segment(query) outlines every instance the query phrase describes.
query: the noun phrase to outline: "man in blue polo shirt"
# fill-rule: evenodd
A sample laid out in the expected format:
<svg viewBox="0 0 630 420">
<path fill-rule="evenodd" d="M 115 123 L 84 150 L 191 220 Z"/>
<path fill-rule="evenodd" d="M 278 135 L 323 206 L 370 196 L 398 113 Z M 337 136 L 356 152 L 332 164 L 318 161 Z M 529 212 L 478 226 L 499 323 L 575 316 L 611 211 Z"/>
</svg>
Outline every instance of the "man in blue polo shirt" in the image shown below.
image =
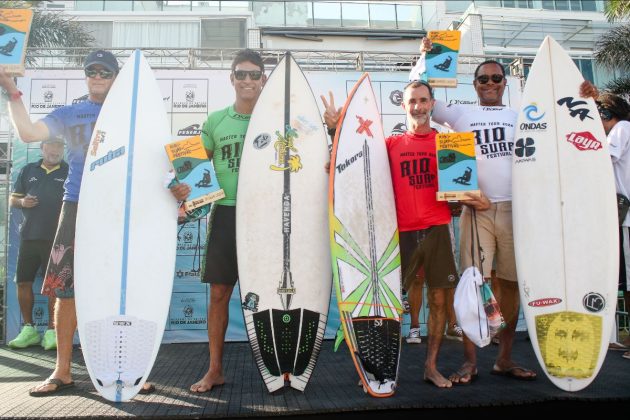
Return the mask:
<svg viewBox="0 0 630 420">
<path fill-rule="evenodd" d="M 68 174 L 68 164 L 63 160 L 64 150 L 63 138 L 54 137 L 41 143 L 42 159 L 24 166 L 18 176 L 9 202 L 11 207 L 22 209 L 23 221 L 20 227 L 20 244 L 15 282 L 17 282 L 17 296 L 24 325 L 17 337 L 8 343 L 11 348 L 24 348 L 39 344 L 47 350 L 56 349 L 56 336 L 54 328 L 54 298 L 48 296 L 48 328 L 42 340 L 33 323 L 34 296 L 32 287 L 37 273 L 40 269 L 45 269 L 50 255 L 61 207 L 64 190 L 63 186 Z"/>
</svg>

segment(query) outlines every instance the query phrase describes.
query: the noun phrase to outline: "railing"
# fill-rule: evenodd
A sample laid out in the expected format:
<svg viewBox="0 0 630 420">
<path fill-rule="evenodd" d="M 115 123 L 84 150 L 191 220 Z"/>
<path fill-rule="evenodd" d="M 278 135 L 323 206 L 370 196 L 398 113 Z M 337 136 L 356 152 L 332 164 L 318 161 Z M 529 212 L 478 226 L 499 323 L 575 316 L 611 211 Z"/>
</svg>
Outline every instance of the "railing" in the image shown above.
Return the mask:
<svg viewBox="0 0 630 420">
<path fill-rule="evenodd" d="M 387 52 L 358 52 L 338 50 L 334 51 L 310 50 L 291 50 L 293 56 L 304 70 L 319 71 L 402 71 L 408 72 L 417 58 L 418 54 Z M 239 49 L 178 49 L 144 48 L 143 53 L 152 67 L 162 69 L 229 69 L 232 59 Z M 36 49 L 28 48 L 29 61 L 27 69 L 74 69 L 81 68 L 83 59 L 91 50 L 83 48 L 55 49 Z M 533 56 L 496 55 L 473 56 L 460 54 L 458 61 L 460 74 L 470 74 L 479 62 L 489 59 L 522 59 L 533 59 Z M 285 50 L 274 50 L 265 49 L 259 50 L 266 65 L 273 65 L 279 61 Z M 121 60 L 125 60 L 134 50 L 130 48 L 110 49 L 110 51 Z"/>
</svg>

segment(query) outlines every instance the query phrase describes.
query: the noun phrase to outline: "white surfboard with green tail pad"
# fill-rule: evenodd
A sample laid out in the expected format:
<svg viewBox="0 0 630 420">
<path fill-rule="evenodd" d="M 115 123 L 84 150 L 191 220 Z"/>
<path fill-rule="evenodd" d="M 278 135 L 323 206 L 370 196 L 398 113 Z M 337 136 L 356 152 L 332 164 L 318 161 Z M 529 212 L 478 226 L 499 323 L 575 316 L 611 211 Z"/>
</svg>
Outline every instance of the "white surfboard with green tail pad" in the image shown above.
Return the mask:
<svg viewBox="0 0 630 420">
<path fill-rule="evenodd" d="M 333 278 L 344 336 L 365 391 L 376 397 L 392 396 L 396 387 L 401 344 L 402 307 L 399 238 L 390 168 L 379 111 L 368 74 L 364 74 L 352 90 L 343 109 L 332 151 L 329 185 L 329 204 L 330 232 Z"/>
</svg>

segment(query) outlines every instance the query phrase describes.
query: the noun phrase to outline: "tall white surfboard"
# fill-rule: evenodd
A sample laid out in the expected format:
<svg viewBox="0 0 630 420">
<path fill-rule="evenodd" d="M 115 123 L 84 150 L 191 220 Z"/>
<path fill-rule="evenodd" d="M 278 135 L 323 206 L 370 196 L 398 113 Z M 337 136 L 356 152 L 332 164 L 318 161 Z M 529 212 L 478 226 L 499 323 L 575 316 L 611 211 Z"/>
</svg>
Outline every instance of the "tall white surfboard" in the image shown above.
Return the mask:
<svg viewBox="0 0 630 420">
<path fill-rule="evenodd" d="M 329 223 L 334 283 L 345 340 L 365 391 L 375 397 L 390 397 L 396 389 L 401 346 L 402 305 L 399 236 L 389 161 L 380 115 L 369 75 L 365 73 L 350 92 L 342 113 L 332 152 L 329 191 Z"/>
<path fill-rule="evenodd" d="M 514 237 L 521 302 L 533 348 L 544 372 L 555 385 L 564 390 L 576 391 L 588 386 L 596 376 L 605 358 L 616 305 L 618 269 L 618 233 L 613 172 L 605 135 L 594 100 L 579 97 L 579 88 L 583 78 L 569 56 L 549 35 L 541 45 L 528 76 L 519 113 L 513 164 L 513 207 Z"/>
<path fill-rule="evenodd" d="M 287 380 L 292 388 L 304 390 L 313 371 L 322 342 L 327 318 L 331 289 L 330 251 L 327 230 L 326 196 L 328 175 L 325 170 L 328 157 L 327 139 L 317 104 L 306 78 L 292 56 L 287 53 L 269 77 L 253 111 L 242 152 L 236 209 L 237 248 L 240 288 L 244 318 L 255 361 L 269 392 L 281 389 Z"/>
<path fill-rule="evenodd" d="M 159 350 L 170 303 L 176 247 L 177 205 L 162 181 L 170 166 L 163 147 L 172 139 L 159 88 L 151 69 L 140 51 L 136 50 L 130 57 L 116 79 L 103 105 L 93 133 L 84 168 L 77 218 L 75 245 L 75 293 L 79 335 L 88 371 L 95 387 L 102 396 L 111 401 L 127 401 L 135 396 L 146 380 Z"/>
</svg>

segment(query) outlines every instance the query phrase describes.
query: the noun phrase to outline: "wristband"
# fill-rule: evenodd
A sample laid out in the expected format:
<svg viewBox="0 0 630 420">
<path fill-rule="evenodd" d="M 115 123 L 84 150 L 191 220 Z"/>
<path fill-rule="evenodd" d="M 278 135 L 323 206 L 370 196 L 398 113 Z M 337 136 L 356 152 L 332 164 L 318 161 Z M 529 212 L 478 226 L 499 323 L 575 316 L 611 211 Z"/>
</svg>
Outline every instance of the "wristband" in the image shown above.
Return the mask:
<svg viewBox="0 0 630 420">
<path fill-rule="evenodd" d="M 17 90 L 17 91 L 8 96 L 9 101 L 15 101 L 20 98 L 23 94 L 20 90 Z"/>
</svg>

